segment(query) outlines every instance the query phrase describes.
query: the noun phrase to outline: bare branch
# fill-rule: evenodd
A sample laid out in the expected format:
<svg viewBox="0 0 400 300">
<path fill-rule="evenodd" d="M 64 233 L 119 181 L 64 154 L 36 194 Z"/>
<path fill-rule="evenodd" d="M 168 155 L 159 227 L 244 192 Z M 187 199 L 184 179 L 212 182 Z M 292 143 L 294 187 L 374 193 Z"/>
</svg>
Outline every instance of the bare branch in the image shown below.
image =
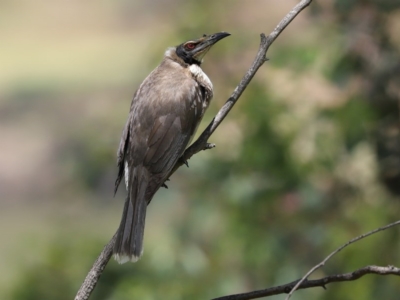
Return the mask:
<svg viewBox="0 0 400 300">
<path fill-rule="evenodd" d="M 75 300 L 87 300 L 90 296 L 96 285 L 103 271 L 111 257 L 113 253 L 114 244 L 117 236 L 116 232 L 113 237 L 103 249 L 99 256 L 96 260 L 77 293 Z"/>
<path fill-rule="evenodd" d="M 271 33 L 266 37 L 262 32 L 260 46 L 257 54 L 251 66 L 242 79 L 229 98 L 197 140 L 186 150 L 180 160 L 179 160 L 171 174 L 195 154 L 203 150 L 207 150 L 207 141 L 224 119 L 242 94 L 258 70 L 264 63 L 266 60 L 266 55 L 267 51 L 271 45 L 280 34 L 293 20 L 296 16 L 312 2 L 312 0 L 303 0 L 295 6 L 280 22 Z"/>
<path fill-rule="evenodd" d="M 285 300 L 289 300 L 291 296 L 302 283 L 304 281 L 309 277 L 309 275 L 319 268 L 325 265 L 326 262 L 333 256 L 339 252 L 343 249 L 351 244 L 376 233 L 382 231 L 400 224 L 400 220 L 395 222 L 394 222 L 385 226 L 378 228 L 366 233 L 352 239 L 338 248 L 330 254 L 320 263 L 312 268 L 293 288 L 287 296 Z"/>
<path fill-rule="evenodd" d="M 281 21 L 268 37 L 261 33 L 261 44 L 255 59 L 253 63 L 227 101 L 200 136 L 184 153 L 175 166 L 171 174 L 173 173 L 195 154 L 203 150 L 210 149 L 216 145 L 208 144 L 208 139 L 224 119 L 235 104 L 260 67 L 261 67 L 266 60 L 266 53 L 269 47 L 294 18 L 306 7 L 310 4 L 312 0 L 303 0 L 293 8 Z M 115 239 L 115 235 L 105 247 L 91 269 L 76 296 L 75 300 L 85 300 L 89 298 L 99 279 L 101 274 L 111 257 Z"/>
<path fill-rule="evenodd" d="M 299 283 L 301 284 L 296 289 L 303 289 L 315 287 L 321 287 L 325 289 L 325 286 L 330 283 L 338 282 L 353 281 L 358 279 L 362 277 L 367 274 L 388 275 L 395 275 L 400 276 L 400 269 L 396 267 L 392 266 L 383 267 L 379 266 L 367 266 L 356 270 L 350 273 L 340 274 L 328 276 L 320 279 L 312 280 L 304 280 L 300 283 L 300 280 L 294 281 L 290 283 L 283 285 L 262 290 L 255 291 L 247 293 L 231 295 L 212 299 L 215 300 L 243 300 L 254 299 L 276 295 L 289 293 Z"/>
</svg>

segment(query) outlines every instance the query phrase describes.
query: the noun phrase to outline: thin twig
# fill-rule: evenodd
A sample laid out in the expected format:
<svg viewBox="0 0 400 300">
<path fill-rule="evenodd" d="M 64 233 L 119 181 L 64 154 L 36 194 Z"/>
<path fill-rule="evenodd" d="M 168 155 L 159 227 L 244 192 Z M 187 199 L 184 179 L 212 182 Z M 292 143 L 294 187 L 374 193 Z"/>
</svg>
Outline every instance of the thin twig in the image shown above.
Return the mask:
<svg viewBox="0 0 400 300">
<path fill-rule="evenodd" d="M 189 159 L 195 154 L 203 150 L 212 148 L 207 142 L 211 135 L 221 123 L 235 104 L 254 76 L 258 70 L 264 63 L 266 60 L 266 53 L 269 47 L 294 18 L 306 7 L 310 4 L 312 0 L 303 0 L 293 8 L 281 21 L 268 37 L 261 33 L 261 44 L 255 59 L 253 63 L 230 97 L 198 139 L 186 150 L 175 166 L 171 174 L 173 173 Z M 115 235 L 105 247 L 85 279 L 74 300 L 87 300 L 95 287 L 100 277 L 112 254 L 111 252 L 115 241 Z"/>
<path fill-rule="evenodd" d="M 339 252 L 343 249 L 351 244 L 376 233 L 382 231 L 400 224 L 400 220 L 395 222 L 394 222 L 385 226 L 378 228 L 366 233 L 352 239 L 338 248 L 327 256 L 323 261 L 315 266 L 308 272 L 302 278 L 293 288 L 289 293 L 286 298 L 285 300 L 289 300 L 291 296 L 299 287 L 314 271 L 323 266 L 324 266 L 327 261 L 333 256 Z"/>
<path fill-rule="evenodd" d="M 303 281 L 298 287 L 297 289 L 303 289 L 315 287 L 321 287 L 325 289 L 326 285 L 331 283 L 338 282 L 353 281 L 358 279 L 362 277 L 367 274 L 388 275 L 395 275 L 400 276 L 400 269 L 396 267 L 392 266 L 383 267 L 381 266 L 367 266 L 356 270 L 350 273 L 331 275 L 320 279 Z M 290 283 L 284 285 L 273 287 L 267 289 L 255 291 L 247 293 L 230 295 L 212 299 L 214 300 L 244 300 L 255 299 L 274 295 L 285 294 L 291 291 L 296 284 L 300 283 L 300 280 L 297 280 Z"/>
</svg>

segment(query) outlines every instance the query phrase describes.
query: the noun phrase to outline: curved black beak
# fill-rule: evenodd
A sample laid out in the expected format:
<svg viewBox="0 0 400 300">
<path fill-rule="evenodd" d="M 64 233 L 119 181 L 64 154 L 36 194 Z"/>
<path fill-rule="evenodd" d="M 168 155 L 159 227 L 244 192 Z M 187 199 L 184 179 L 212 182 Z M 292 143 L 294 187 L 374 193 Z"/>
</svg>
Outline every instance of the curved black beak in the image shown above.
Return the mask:
<svg viewBox="0 0 400 300">
<path fill-rule="evenodd" d="M 224 32 L 218 32 L 220 33 L 216 33 L 209 35 L 203 35 L 203 37 L 197 40 L 198 44 L 196 48 L 191 52 L 193 56 L 196 60 L 201 61 L 202 57 L 204 57 L 205 53 L 216 43 L 222 39 L 228 36 L 230 36 L 230 33 Z"/>
<path fill-rule="evenodd" d="M 230 36 L 230 33 L 224 32 L 218 32 L 220 33 L 216 33 L 209 35 L 205 35 L 200 39 L 200 43 L 197 49 L 195 50 L 200 50 L 211 46 L 218 42 L 220 40 L 228 36 Z"/>
<path fill-rule="evenodd" d="M 211 34 L 213 35 L 206 36 L 206 40 L 211 43 L 214 44 L 220 40 L 226 37 L 231 35 L 230 33 L 224 32 L 218 32 L 220 33 Z"/>
</svg>

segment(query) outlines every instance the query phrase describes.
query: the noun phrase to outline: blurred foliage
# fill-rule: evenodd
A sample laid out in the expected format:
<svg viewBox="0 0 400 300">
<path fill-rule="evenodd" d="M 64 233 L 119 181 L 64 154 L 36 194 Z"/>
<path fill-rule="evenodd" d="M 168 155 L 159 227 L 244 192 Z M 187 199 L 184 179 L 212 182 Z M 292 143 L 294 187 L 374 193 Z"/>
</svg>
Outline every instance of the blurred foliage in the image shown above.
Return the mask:
<svg viewBox="0 0 400 300">
<path fill-rule="evenodd" d="M 400 41 L 398 37 L 400 1 L 316 1 L 291 24 L 273 45 L 268 56 L 271 60 L 259 71 L 233 110 L 211 139 L 218 148 L 196 155 L 190 162 L 190 169 L 183 168 L 171 178 L 170 189 L 158 192 L 150 207 L 146 230 L 145 253 L 139 263 L 120 265 L 110 261 L 91 299 L 204 299 L 283 284 L 300 277 L 332 251 L 355 236 L 398 219 L 400 186 Z M 71 299 L 78 289 L 86 273 L 118 223 L 124 191 L 117 193 L 117 201 L 110 201 L 116 172 L 115 155 L 121 130 L 128 112 L 129 97 L 142 79 L 159 61 L 164 48 L 200 34 L 225 30 L 234 34 L 209 53 L 203 66 L 215 85 L 215 99 L 206 118 L 210 119 L 227 97 L 249 65 L 257 49 L 259 28 L 268 32 L 280 18 L 276 12 L 279 8 L 283 16 L 294 3 L 269 2 L 195 1 L 168 1 L 130 2 L 126 1 L 106 2 L 92 14 L 90 6 L 75 3 L 69 12 L 80 11 L 79 29 L 87 33 L 70 44 L 67 37 L 74 36 L 73 26 L 63 29 L 68 43 L 55 39 L 52 48 L 75 53 L 76 57 L 44 55 L 46 43 L 35 49 L 37 61 L 30 62 L 35 70 L 19 76 L 18 67 L 8 68 L 8 76 L 0 80 L 3 90 L 0 111 L 3 128 L 13 128 L 4 143 L 12 154 L 19 148 L 18 161 L 26 170 L 9 179 L 16 167 L 9 167 L 3 181 L 4 190 L 15 182 L 27 183 L 10 197 L 18 210 L 38 214 L 37 223 L 43 222 L 45 229 L 32 234 L 32 239 L 51 233 L 50 242 L 37 246 L 28 240 L 13 242 L 19 235 L 12 231 L 6 233 L 11 242 L 10 257 L 20 257 L 22 247 L 40 258 L 29 262 L 23 261 L 2 299 Z M 392 229 L 357 243 L 335 256 L 315 277 L 347 272 L 370 264 L 398 266 L 400 249 L 399 230 Z M 371 276 L 354 282 L 329 286 L 328 290 L 314 289 L 299 291 L 294 299 L 397 299 L 400 292 L 399 278 Z M 67 14 L 55 5 L 46 8 L 60 18 L 58 22 L 64 22 Z M 5 224 L 10 228 L 22 226 L 23 233 L 32 226 L 30 218 L 26 223 Z M 13 19 L 3 19 L 0 24 L 13 24 Z M 11 2 L 0 5 L 11 10 Z M 48 209 L 51 219 L 41 215 Z M 94 37 L 93 32 L 104 38 Z"/>
</svg>

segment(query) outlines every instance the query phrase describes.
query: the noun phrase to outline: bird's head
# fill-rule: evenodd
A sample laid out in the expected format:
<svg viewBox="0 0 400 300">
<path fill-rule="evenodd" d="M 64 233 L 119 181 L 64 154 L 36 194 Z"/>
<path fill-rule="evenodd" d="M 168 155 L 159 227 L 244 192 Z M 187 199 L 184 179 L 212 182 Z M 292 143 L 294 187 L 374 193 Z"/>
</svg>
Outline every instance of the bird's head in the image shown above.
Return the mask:
<svg viewBox="0 0 400 300">
<path fill-rule="evenodd" d="M 201 38 L 194 40 L 187 41 L 181 44 L 176 47 L 176 53 L 185 63 L 190 64 L 195 64 L 200 65 L 204 56 L 212 46 L 220 40 L 230 35 L 229 33 L 225 32 L 220 32 L 214 34 L 208 35 L 204 34 Z"/>
</svg>

